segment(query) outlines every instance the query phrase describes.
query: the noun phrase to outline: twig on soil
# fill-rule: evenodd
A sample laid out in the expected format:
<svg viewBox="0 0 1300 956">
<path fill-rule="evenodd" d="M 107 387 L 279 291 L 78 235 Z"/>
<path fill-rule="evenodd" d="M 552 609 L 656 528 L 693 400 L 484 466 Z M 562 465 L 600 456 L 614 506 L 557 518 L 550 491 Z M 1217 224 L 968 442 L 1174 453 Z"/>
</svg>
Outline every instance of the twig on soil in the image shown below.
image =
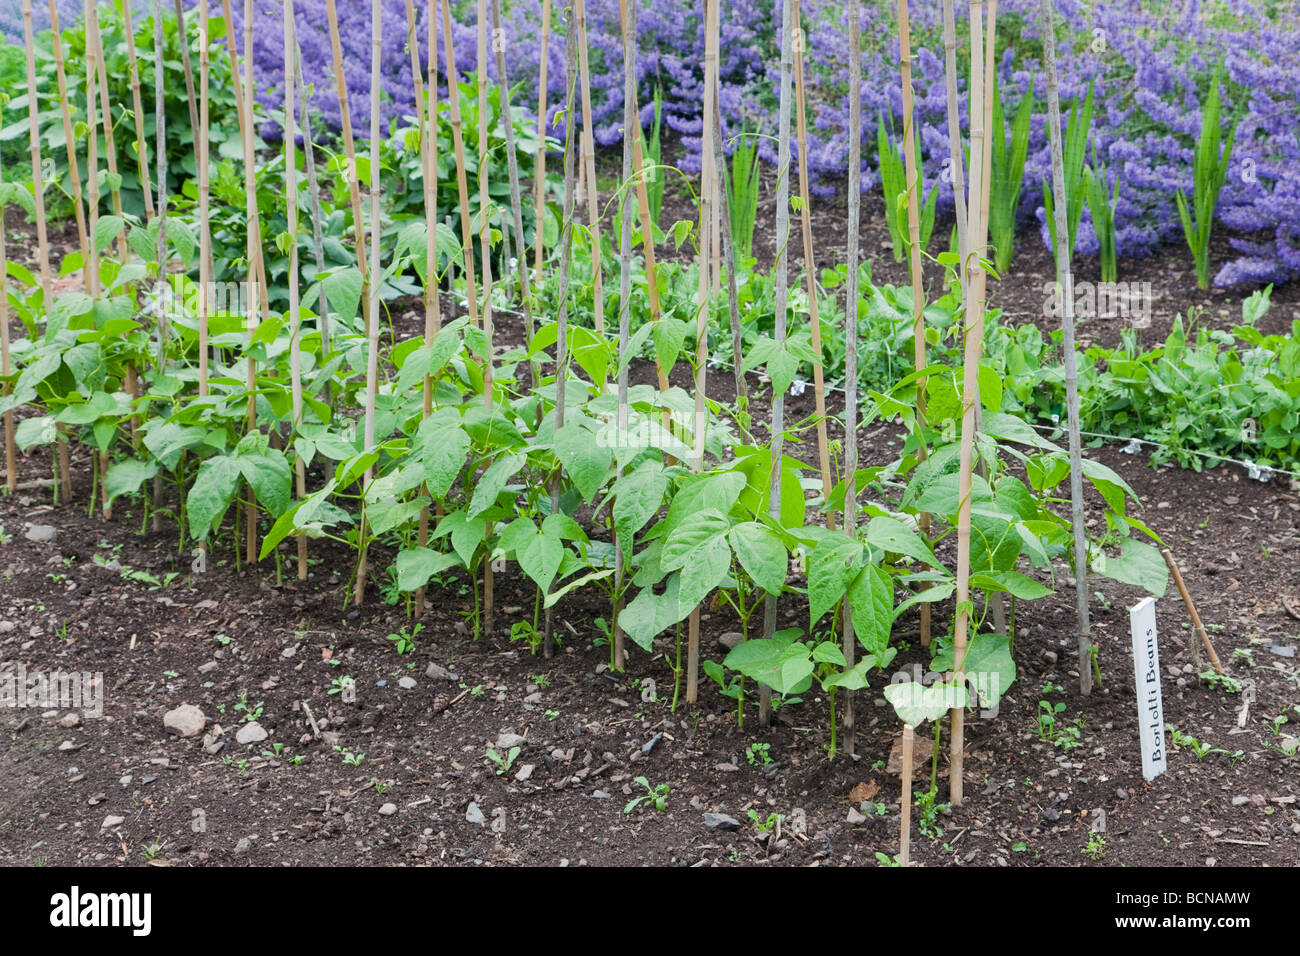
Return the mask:
<svg viewBox="0 0 1300 956">
<path fill-rule="evenodd" d="M 302 708 L 306 715 L 313 732 L 313 737 L 320 738 L 320 732 L 319 727 L 309 706 L 305 700 L 301 702 Z"/>
</svg>

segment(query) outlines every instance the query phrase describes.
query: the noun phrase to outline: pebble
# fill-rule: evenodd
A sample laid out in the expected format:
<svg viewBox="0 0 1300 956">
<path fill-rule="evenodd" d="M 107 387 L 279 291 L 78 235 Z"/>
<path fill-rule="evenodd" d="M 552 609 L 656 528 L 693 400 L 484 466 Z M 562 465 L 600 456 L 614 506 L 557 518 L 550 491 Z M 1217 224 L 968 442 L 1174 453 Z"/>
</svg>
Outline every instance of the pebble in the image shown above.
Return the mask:
<svg viewBox="0 0 1300 956">
<path fill-rule="evenodd" d="M 198 673 L 203 674 L 207 674 L 217 669 L 219 665 L 217 661 L 213 660 L 200 665 L 198 669 Z"/>
<path fill-rule="evenodd" d="M 1058 656 L 1057 652 L 1049 650 L 1045 650 L 1042 655 L 1045 661 L 1051 664 L 1056 664 L 1058 661 Z"/>
<path fill-rule="evenodd" d="M 434 680 L 440 680 L 451 681 L 455 679 L 454 677 L 447 669 L 436 663 L 430 663 L 427 667 L 425 673 L 426 678 Z"/>
<path fill-rule="evenodd" d="M 735 648 L 744 641 L 743 633 L 731 631 L 722 634 L 717 638 L 718 644 L 729 651 Z"/>
<path fill-rule="evenodd" d="M 289 659 L 294 657 L 297 652 L 297 645 L 283 648 L 281 654 L 282 658 Z"/>
<path fill-rule="evenodd" d="M 712 830 L 735 831 L 740 829 L 740 822 L 735 818 L 725 814 L 720 814 L 708 812 L 703 814 L 703 819 L 706 826 Z"/>
<path fill-rule="evenodd" d="M 380 815 L 387 816 L 393 816 L 397 811 L 397 806 L 393 803 L 389 802 L 382 805 L 378 811 Z"/>
<path fill-rule="evenodd" d="M 1296 655 L 1296 649 L 1294 646 L 1282 645 L 1270 645 L 1268 648 L 1269 652 L 1277 656 L 1285 658 L 1294 658 Z"/>
<path fill-rule="evenodd" d="M 611 799 L 611 794 L 602 790 L 596 790 L 591 795 L 593 799 Z"/>
<path fill-rule="evenodd" d="M 1054 823 L 1061 819 L 1061 813 L 1055 809 L 1049 808 L 1042 812 L 1042 819 L 1047 822 Z"/>
<path fill-rule="evenodd" d="M 532 775 L 535 770 L 535 764 L 523 764 L 516 773 L 514 779 L 521 782 L 528 780 Z"/>
<path fill-rule="evenodd" d="M 252 721 L 245 724 L 239 730 L 236 735 L 236 740 L 238 744 L 245 745 L 259 743 L 267 739 L 268 734 L 264 728 L 256 721 Z"/>
<path fill-rule="evenodd" d="M 1250 797 L 1243 795 L 1232 797 L 1232 806 L 1243 806 L 1249 804 L 1251 801 Z"/>
<path fill-rule="evenodd" d="M 125 817 L 113 815 L 107 815 L 100 829 L 110 829 L 125 823 Z"/>
<path fill-rule="evenodd" d="M 246 837 L 242 837 L 237 843 L 234 849 L 234 852 L 237 856 L 247 852 L 251 849 L 251 841 Z"/>
<path fill-rule="evenodd" d="M 486 821 L 484 814 L 476 802 L 470 802 L 466 810 L 465 819 L 470 823 L 479 825 L 483 825 Z"/>
<path fill-rule="evenodd" d="M 658 732 L 648 741 L 642 745 L 641 750 L 642 754 L 648 756 L 663 737 L 663 732 Z"/>
<path fill-rule="evenodd" d="M 806 811 L 802 808 L 796 808 L 791 811 L 786 823 L 786 825 L 790 833 L 795 836 L 807 836 L 807 820 Z"/>
<path fill-rule="evenodd" d="M 850 825 L 858 825 L 866 822 L 867 818 L 857 808 L 851 807 L 846 818 L 846 822 Z"/>
<path fill-rule="evenodd" d="M 503 753 L 516 746 L 523 747 L 526 742 L 526 738 L 517 734 L 509 732 L 502 732 L 498 737 L 494 745 L 497 750 Z"/>
<path fill-rule="evenodd" d="M 70 712 L 62 717 L 59 721 L 60 726 L 67 728 L 72 728 L 78 726 L 81 720 L 80 715 L 75 712 Z"/>
<path fill-rule="evenodd" d="M 409 676 L 404 676 L 399 679 L 398 684 L 400 688 L 407 690 L 414 689 L 417 685 L 417 681 Z"/>
<path fill-rule="evenodd" d="M 25 533 L 25 539 L 38 542 L 46 542 L 53 541 L 57 536 L 57 529 L 49 525 L 31 524 Z"/>
<path fill-rule="evenodd" d="M 195 736 L 201 732 L 205 723 L 205 716 L 199 708 L 190 704 L 184 704 L 166 713 L 163 719 L 164 727 L 170 732 L 186 738 Z"/>
</svg>

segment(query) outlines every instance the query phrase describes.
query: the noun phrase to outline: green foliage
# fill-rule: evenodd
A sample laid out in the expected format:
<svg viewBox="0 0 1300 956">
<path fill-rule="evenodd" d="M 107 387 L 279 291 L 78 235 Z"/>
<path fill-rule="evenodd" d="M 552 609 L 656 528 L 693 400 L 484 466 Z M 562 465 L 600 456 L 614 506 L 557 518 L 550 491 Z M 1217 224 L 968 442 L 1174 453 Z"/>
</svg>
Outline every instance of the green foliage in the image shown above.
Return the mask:
<svg viewBox="0 0 1300 956">
<path fill-rule="evenodd" d="M 995 82 L 992 115 L 992 179 L 990 184 L 989 235 L 995 250 L 994 260 L 998 273 L 1005 274 L 1010 265 L 1014 249 L 1014 240 L 1034 104 L 1032 81 L 1013 118 L 1009 139 L 1006 128 L 1005 110 L 995 72 Z"/>
<path fill-rule="evenodd" d="M 1115 215 L 1119 186 L 1119 178 L 1116 174 L 1113 186 L 1107 190 L 1108 172 L 1106 165 L 1098 160 L 1094 142 L 1092 162 L 1085 171 L 1085 196 L 1093 227 L 1099 242 L 1099 251 L 1101 279 L 1102 283 L 1114 283 L 1118 278 L 1116 255 L 1116 230 Z"/>
<path fill-rule="evenodd" d="M 895 261 L 902 262 L 909 243 L 908 216 L 909 186 L 906 175 L 906 166 L 901 144 L 895 141 L 883 115 L 878 119 L 877 136 L 877 153 L 878 165 L 885 202 L 886 215 Z M 932 232 L 937 204 L 938 186 L 934 183 L 922 202 L 918 192 L 919 220 L 919 243 L 921 252 L 925 253 Z M 914 154 L 917 160 L 918 191 L 922 188 L 920 182 L 920 141 L 917 133 Z"/>
<path fill-rule="evenodd" d="M 758 204 L 761 168 L 758 159 L 758 137 L 742 132 L 735 138 L 729 173 L 726 177 L 726 186 L 728 190 L 728 206 L 732 238 L 737 257 L 742 260 L 751 257 Z"/>
<path fill-rule="evenodd" d="M 1194 258 L 1198 287 L 1203 290 L 1210 288 L 1209 247 L 1214 215 L 1225 178 L 1235 139 L 1237 123 L 1235 119 L 1228 123 L 1223 122 L 1220 93 L 1223 70 L 1221 65 L 1216 71 L 1202 109 L 1201 130 L 1195 144 L 1193 163 L 1193 200 L 1190 208 L 1184 193 L 1180 190 L 1176 197 L 1179 214 L 1186 240 Z"/>
</svg>

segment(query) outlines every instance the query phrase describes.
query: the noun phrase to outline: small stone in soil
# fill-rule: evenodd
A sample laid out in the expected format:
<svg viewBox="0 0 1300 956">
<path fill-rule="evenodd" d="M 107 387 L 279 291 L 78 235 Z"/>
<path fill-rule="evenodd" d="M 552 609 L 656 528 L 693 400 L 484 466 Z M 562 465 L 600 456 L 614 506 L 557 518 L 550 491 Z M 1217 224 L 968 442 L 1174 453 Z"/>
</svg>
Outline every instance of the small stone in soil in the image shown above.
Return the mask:
<svg viewBox="0 0 1300 956">
<path fill-rule="evenodd" d="M 397 806 L 393 803 L 389 802 L 382 805 L 378 811 L 380 815 L 387 816 L 391 816 L 397 812 Z"/>
<path fill-rule="evenodd" d="M 465 818 L 469 823 L 483 825 L 487 820 L 476 802 L 470 802 L 466 811 Z"/>
<path fill-rule="evenodd" d="M 729 651 L 733 649 L 743 642 L 744 638 L 742 633 L 733 631 L 721 634 L 718 638 L 718 644 Z"/>
<path fill-rule="evenodd" d="M 267 739 L 268 734 L 264 728 L 256 721 L 247 722 L 237 733 L 236 738 L 237 743 L 244 745 L 259 743 Z"/>
<path fill-rule="evenodd" d="M 417 686 L 417 682 L 412 678 L 408 676 L 404 676 L 399 679 L 398 683 L 400 688 L 408 690 L 413 689 Z"/>
<path fill-rule="evenodd" d="M 125 822 L 125 818 L 121 816 L 107 815 L 100 829 L 110 829 L 120 825 Z"/>
<path fill-rule="evenodd" d="M 30 524 L 25 534 L 26 539 L 38 542 L 46 542 L 53 541 L 57 536 L 57 529 L 51 526 L 38 524 Z"/>
<path fill-rule="evenodd" d="M 184 704 L 167 712 L 163 719 L 164 727 L 170 732 L 183 737 L 193 737 L 203 730 L 205 718 L 200 708 L 190 704 Z"/>
<path fill-rule="evenodd" d="M 858 825 L 866 822 L 867 818 L 855 808 L 851 807 L 847 813 L 846 822 L 850 825 Z"/>
<path fill-rule="evenodd" d="M 496 749 L 504 754 L 510 749 L 517 746 L 521 747 L 525 745 L 526 740 L 523 736 L 510 732 L 501 732 L 494 745 Z"/>
<path fill-rule="evenodd" d="M 641 750 L 642 754 L 648 756 L 663 737 L 663 732 L 658 732 L 650 740 L 643 744 Z"/>
<path fill-rule="evenodd" d="M 531 764 L 523 764 L 515 775 L 515 780 L 522 782 L 528 780 L 535 770 L 535 765 Z"/>
<path fill-rule="evenodd" d="M 707 827 L 712 830 L 735 831 L 740 829 L 740 822 L 730 815 L 707 812 L 703 814 L 704 823 Z"/>
</svg>

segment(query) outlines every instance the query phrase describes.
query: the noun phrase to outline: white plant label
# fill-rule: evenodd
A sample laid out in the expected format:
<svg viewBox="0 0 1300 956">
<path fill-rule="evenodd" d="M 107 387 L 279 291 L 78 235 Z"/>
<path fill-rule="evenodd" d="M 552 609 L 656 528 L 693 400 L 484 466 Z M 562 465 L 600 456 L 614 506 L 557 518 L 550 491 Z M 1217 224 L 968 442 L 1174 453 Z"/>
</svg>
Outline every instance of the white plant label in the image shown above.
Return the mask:
<svg viewBox="0 0 1300 956">
<path fill-rule="evenodd" d="M 1134 663 L 1135 687 L 1138 704 L 1139 730 L 1144 780 L 1151 781 L 1167 769 L 1167 753 L 1154 597 L 1147 597 L 1130 609 L 1130 617 Z"/>
</svg>

